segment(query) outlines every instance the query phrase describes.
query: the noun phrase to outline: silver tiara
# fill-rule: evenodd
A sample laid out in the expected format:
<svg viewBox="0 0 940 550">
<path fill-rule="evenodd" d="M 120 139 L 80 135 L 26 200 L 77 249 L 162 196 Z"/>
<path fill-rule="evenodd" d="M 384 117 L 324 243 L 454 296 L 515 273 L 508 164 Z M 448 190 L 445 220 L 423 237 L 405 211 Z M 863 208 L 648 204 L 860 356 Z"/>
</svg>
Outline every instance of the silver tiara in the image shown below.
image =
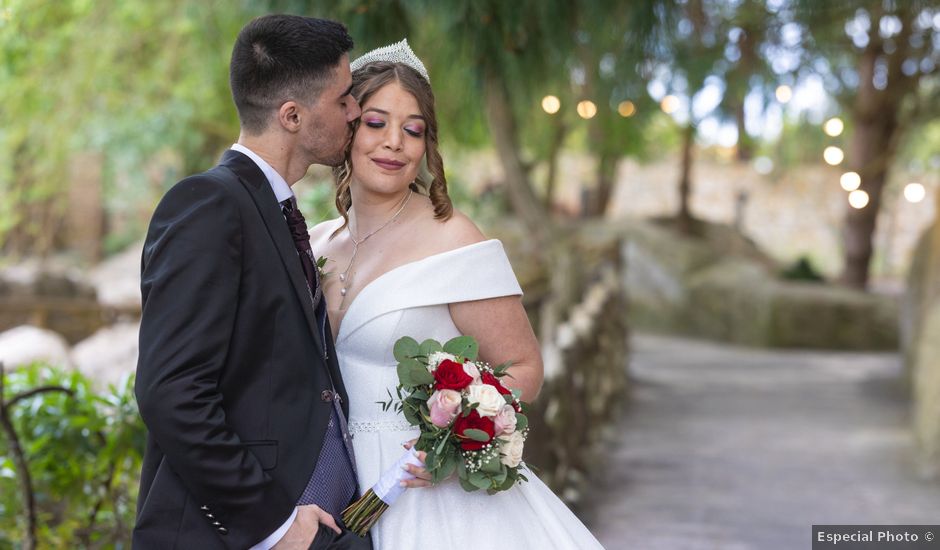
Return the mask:
<svg viewBox="0 0 940 550">
<path fill-rule="evenodd" d="M 407 39 L 403 39 L 402 41 L 367 52 L 350 63 L 350 68 L 353 72 L 373 62 L 381 62 L 400 63 L 410 67 L 416 71 L 430 84 L 430 79 L 427 71 L 424 65 L 421 61 L 414 53 L 408 44 Z"/>
</svg>

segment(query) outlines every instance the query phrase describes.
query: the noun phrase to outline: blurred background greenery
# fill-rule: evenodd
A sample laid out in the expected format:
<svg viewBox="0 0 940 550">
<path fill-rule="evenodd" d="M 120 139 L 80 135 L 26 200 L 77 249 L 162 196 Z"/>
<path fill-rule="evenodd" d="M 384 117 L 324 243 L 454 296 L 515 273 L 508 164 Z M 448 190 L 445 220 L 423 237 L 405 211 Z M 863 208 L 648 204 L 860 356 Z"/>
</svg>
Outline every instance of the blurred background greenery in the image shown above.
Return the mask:
<svg viewBox="0 0 940 550">
<path fill-rule="evenodd" d="M 120 301 L 109 302 L 114 270 L 133 273 L 150 214 L 163 192 L 183 176 L 210 168 L 239 133 L 228 85 L 228 60 L 235 35 L 250 18 L 275 11 L 338 19 L 348 26 L 358 53 L 407 37 L 432 74 L 450 189 L 459 207 L 513 246 L 516 269 L 542 299 L 528 303 L 544 341 L 568 316 L 595 267 L 593 252 L 577 255 L 569 235 L 615 235 L 632 243 L 634 274 L 656 273 L 654 282 L 623 276 L 637 300 L 630 313 L 633 325 L 759 345 L 895 349 L 919 340 L 918 328 L 899 338 L 897 297 L 903 293 L 919 236 L 932 226 L 940 160 L 940 4 L 926 0 L 516 0 L 230 0 L 0 0 L 0 267 L 9 268 L 0 283 L 3 329 L 28 324 L 54 330 L 67 350 L 97 331 L 128 324 L 134 335 L 136 282 Z M 7 374 L 4 403 L 36 386 L 67 388 L 24 398 L 3 411 L 22 442 L 34 479 L 27 489 L 9 438 L 0 439 L 0 547 L 19 546 L 26 530 L 48 546 L 126 547 L 136 489 L 129 478 L 139 465 L 140 436 L 126 379 L 106 391 L 100 377 L 64 374 L 38 364 Z M 297 189 L 309 219 L 333 216 L 329 173 L 315 166 Z M 84 272 L 98 291 L 82 302 L 77 287 L 36 276 L 61 265 Z M 683 289 L 682 298 L 643 303 L 643 298 L 663 288 L 663 269 Z M 760 335 L 746 305 L 779 312 Z M 814 324 L 827 303 L 834 328 L 821 330 Z M 929 246 L 922 243 L 924 274 L 931 281 Z M 41 521 L 23 512 L 30 493 Z M 34 279 L 24 282 L 22 266 L 31 266 Z M 907 324 L 920 328 L 920 309 Z M 97 452 L 82 446 L 98 438 Z M 528 278 L 528 264 L 543 270 Z"/>
</svg>

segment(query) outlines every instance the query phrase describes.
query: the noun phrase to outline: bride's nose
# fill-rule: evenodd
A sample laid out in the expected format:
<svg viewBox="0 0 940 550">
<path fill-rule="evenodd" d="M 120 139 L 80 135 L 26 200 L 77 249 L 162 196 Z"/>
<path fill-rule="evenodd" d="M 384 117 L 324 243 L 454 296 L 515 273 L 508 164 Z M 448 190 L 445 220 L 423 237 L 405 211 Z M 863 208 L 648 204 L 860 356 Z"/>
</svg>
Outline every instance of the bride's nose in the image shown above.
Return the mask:
<svg viewBox="0 0 940 550">
<path fill-rule="evenodd" d="M 385 142 L 384 146 L 389 149 L 393 151 L 397 151 L 401 150 L 402 146 L 402 139 L 401 132 L 397 130 L 389 127 L 385 134 Z"/>
</svg>

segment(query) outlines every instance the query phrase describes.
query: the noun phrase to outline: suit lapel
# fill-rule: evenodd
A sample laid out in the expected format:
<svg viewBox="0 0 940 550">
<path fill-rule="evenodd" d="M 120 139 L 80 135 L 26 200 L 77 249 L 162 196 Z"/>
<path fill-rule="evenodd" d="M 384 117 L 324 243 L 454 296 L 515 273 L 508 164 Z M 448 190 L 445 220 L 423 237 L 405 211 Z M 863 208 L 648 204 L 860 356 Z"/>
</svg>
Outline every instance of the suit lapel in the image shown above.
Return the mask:
<svg viewBox="0 0 940 550">
<path fill-rule="evenodd" d="M 268 233 L 275 245 L 304 313 L 311 335 L 323 356 L 326 349 L 319 333 L 309 288 L 303 273 L 296 248 L 289 233 L 288 228 L 273 191 L 262 171 L 250 158 L 236 151 L 228 150 L 222 157 L 220 164 L 233 171 L 238 177 L 251 196 L 264 222 Z"/>
</svg>

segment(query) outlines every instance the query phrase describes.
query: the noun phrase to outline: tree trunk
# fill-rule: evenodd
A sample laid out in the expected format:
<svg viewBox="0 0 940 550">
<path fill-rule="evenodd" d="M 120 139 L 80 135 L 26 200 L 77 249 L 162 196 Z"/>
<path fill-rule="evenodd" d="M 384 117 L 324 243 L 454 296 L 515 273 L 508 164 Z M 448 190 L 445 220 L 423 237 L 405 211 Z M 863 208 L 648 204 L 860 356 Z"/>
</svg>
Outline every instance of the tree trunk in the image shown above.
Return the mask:
<svg viewBox="0 0 940 550">
<path fill-rule="evenodd" d="M 551 211 L 554 204 L 558 166 L 560 154 L 567 132 L 567 128 L 560 116 L 561 115 L 557 115 L 548 157 L 548 172 L 546 180 L 545 202 L 544 203 L 547 210 Z"/>
<path fill-rule="evenodd" d="M 907 39 L 911 30 L 906 23 L 897 40 L 898 47 L 887 57 L 888 83 L 884 89 L 876 89 L 873 82 L 876 64 L 884 55 L 883 44 L 874 28 L 870 34 L 871 40 L 859 60 L 859 86 L 851 111 L 854 129 L 848 152 L 849 167 L 861 176 L 861 189 L 869 194 L 869 203 L 862 209 L 849 209 L 844 226 L 844 269 L 840 280 L 846 285 L 860 290 L 868 287 L 873 249 L 873 238 L 883 190 L 901 133 L 899 117 L 903 97 L 916 88 L 917 80 L 903 74 L 900 67 L 907 55 Z"/>
<path fill-rule="evenodd" d="M 690 209 L 691 181 L 691 171 L 693 160 L 693 154 L 694 140 L 696 131 L 694 125 L 690 123 L 683 129 L 683 136 L 681 170 L 679 184 L 679 210 L 677 218 L 677 229 L 682 233 L 687 235 L 691 234 L 693 229 L 692 225 L 693 219 Z"/>
<path fill-rule="evenodd" d="M 735 117 L 738 134 L 738 138 L 736 152 L 736 159 L 740 162 L 748 162 L 754 157 L 754 143 L 750 136 L 746 132 L 744 103 L 743 99 L 735 105 Z"/>
<path fill-rule="evenodd" d="M 615 155 L 610 153 L 601 153 L 598 158 L 595 192 L 587 214 L 591 216 L 604 217 L 612 194 L 616 173 L 619 158 Z"/>
<path fill-rule="evenodd" d="M 514 210 L 520 217 L 530 233 L 543 243 L 547 242 L 549 236 L 545 210 L 534 192 L 522 159 L 514 116 L 512 111 L 508 92 L 503 81 L 488 70 L 484 77 L 484 98 L 487 121 L 504 171 L 505 183 L 511 204 Z"/>
<path fill-rule="evenodd" d="M 861 180 L 860 189 L 869 194 L 869 203 L 862 209 L 849 208 L 846 216 L 844 233 L 845 261 L 844 270 L 841 278 L 844 284 L 857 289 L 866 289 L 868 284 L 871 260 L 873 253 L 873 237 L 881 204 L 882 192 L 887 179 L 888 171 L 893 155 L 894 130 L 896 126 L 894 113 L 885 112 L 883 119 L 866 123 L 856 122 L 850 146 L 851 169 L 859 173 Z"/>
</svg>

